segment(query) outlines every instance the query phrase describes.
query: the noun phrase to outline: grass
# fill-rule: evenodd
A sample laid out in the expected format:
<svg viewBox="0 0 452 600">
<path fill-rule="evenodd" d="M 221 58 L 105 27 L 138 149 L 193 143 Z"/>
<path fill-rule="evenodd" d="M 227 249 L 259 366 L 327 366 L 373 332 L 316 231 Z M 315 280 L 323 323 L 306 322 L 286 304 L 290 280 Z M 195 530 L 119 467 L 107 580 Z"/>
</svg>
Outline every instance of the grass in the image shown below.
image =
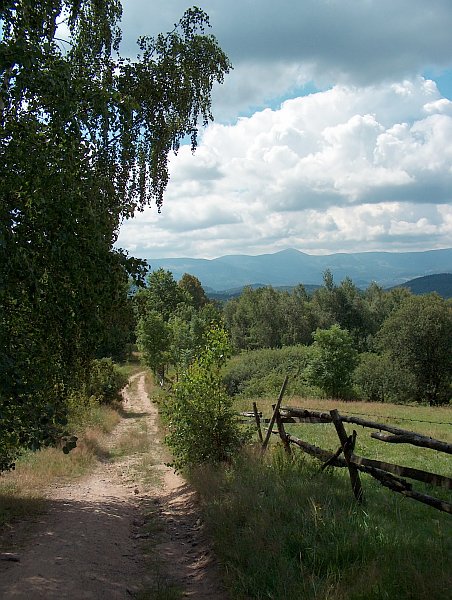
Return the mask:
<svg viewBox="0 0 452 600">
<path fill-rule="evenodd" d="M 327 412 L 335 407 L 340 413 L 347 414 L 358 413 L 355 415 L 374 421 L 388 424 L 447 442 L 452 443 L 452 407 L 431 407 L 415 405 L 400 405 L 377 403 L 353 402 L 343 402 L 330 400 L 306 399 L 291 397 L 281 404 L 285 405 Z M 444 453 L 405 444 L 391 444 L 382 442 L 369 437 L 373 430 L 349 424 L 344 424 L 349 435 L 355 428 L 357 435 L 355 453 L 364 457 L 400 464 L 451 476 L 450 456 Z M 294 424 L 285 426 L 287 432 L 305 441 L 334 452 L 340 444 L 334 426 L 328 423 L 326 424 Z M 275 403 L 275 399 L 266 398 L 257 400 L 258 409 L 267 417 L 271 415 L 272 410 L 271 405 Z M 253 401 L 241 400 L 236 403 L 237 410 L 251 410 Z"/>
<path fill-rule="evenodd" d="M 127 361 L 121 364 L 120 369 L 122 373 L 129 377 L 135 374 L 144 370 L 143 364 L 140 360 L 138 353 L 133 352 L 130 357 Z"/>
<path fill-rule="evenodd" d="M 193 472 L 191 477 L 201 497 L 207 523 L 214 539 L 216 552 L 226 571 L 231 597 L 238 600 L 248 598 L 281 600 L 291 597 L 321 600 L 382 600 L 386 599 L 439 600 L 449 598 L 452 584 L 452 521 L 451 516 L 387 490 L 369 476 L 361 475 L 366 502 L 362 508 L 354 502 L 347 470 L 341 469 L 319 470 L 320 463 L 295 448 L 293 458 L 289 460 L 278 443 L 273 442 L 265 457 L 250 447 L 233 464 L 219 468 L 205 467 Z M 326 411 L 336 407 L 340 412 L 364 413 L 369 419 L 385 422 L 447 441 L 452 441 L 452 427 L 443 423 L 452 423 L 452 409 L 305 399 L 293 397 L 282 404 Z M 370 438 L 371 430 L 355 427 L 358 431 L 356 453 L 366 456 L 451 476 L 450 455 L 405 444 L 388 444 Z M 285 427 L 297 437 L 326 449 L 336 450 L 339 443 L 333 424 L 299 424 Z M 416 482 L 413 488 L 452 501 L 451 492 Z M 269 417 L 275 398 L 257 399 L 258 408 Z M 236 410 L 251 410 L 252 400 L 237 400 Z"/>
<path fill-rule="evenodd" d="M 157 573 L 156 578 L 156 582 L 154 586 L 143 590 L 134 596 L 135 600 L 180 600 L 185 597 L 182 591 L 179 587 L 168 584 L 165 578 Z"/>
<path fill-rule="evenodd" d="M 202 499 L 207 523 L 215 540 L 215 549 L 225 569 L 231 594 L 234 599 L 265 599 L 281 600 L 291 597 L 324 600 L 404 599 L 420 600 L 449 598 L 451 583 L 450 562 L 452 558 L 452 527 L 450 516 L 403 498 L 375 485 L 366 486 L 367 506 L 361 508 L 353 500 L 348 479 L 343 471 L 319 472 L 318 464 L 299 452 L 291 462 L 280 449 L 273 447 L 263 459 L 250 449 L 233 465 L 216 469 L 204 467 L 191 475 Z"/>
</svg>

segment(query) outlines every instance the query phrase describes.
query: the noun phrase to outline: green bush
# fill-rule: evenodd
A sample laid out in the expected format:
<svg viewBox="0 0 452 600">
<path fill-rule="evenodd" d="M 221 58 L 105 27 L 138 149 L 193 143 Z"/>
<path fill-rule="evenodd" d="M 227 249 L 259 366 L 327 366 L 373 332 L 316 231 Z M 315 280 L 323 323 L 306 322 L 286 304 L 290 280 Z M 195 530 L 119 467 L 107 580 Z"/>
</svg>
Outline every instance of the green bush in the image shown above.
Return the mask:
<svg viewBox="0 0 452 600">
<path fill-rule="evenodd" d="M 352 396 L 352 376 L 357 363 L 357 352 L 354 347 L 353 339 L 349 331 L 336 324 L 327 329 L 317 329 L 314 335 L 314 343 L 311 348 L 310 360 L 306 373 L 308 381 L 322 389 L 327 397 L 335 398 L 348 399 Z"/>
<path fill-rule="evenodd" d="M 304 378 L 304 371 L 308 363 L 310 348 L 303 346 L 290 346 L 279 349 L 268 349 L 249 351 L 244 352 L 232 358 L 223 369 L 223 380 L 230 395 L 235 395 L 239 394 L 245 397 L 251 397 L 263 395 L 277 395 L 285 376 L 289 375 L 288 393 L 303 395 L 311 391 Z"/>
<path fill-rule="evenodd" d="M 359 356 L 359 363 L 355 369 L 353 377 L 356 391 L 359 398 L 363 400 L 370 401 L 397 403 L 404 403 L 412 401 L 416 398 L 416 381 L 414 376 L 409 370 L 405 369 L 399 364 L 391 359 L 387 354 L 380 355 L 372 353 L 364 353 Z"/>
<path fill-rule="evenodd" d="M 163 414 L 169 430 L 166 441 L 173 453 L 174 459 L 173 466 L 179 470 L 204 463 L 215 463 L 229 460 L 242 444 L 244 440 L 232 407 L 232 400 L 227 394 L 221 379 L 220 368 L 228 353 L 227 334 L 221 329 L 215 329 L 208 334 L 208 346 L 187 370 L 173 389 L 163 408 Z"/>
<path fill-rule="evenodd" d="M 119 393 L 125 386 L 128 380 L 117 365 L 109 358 L 103 358 L 101 359 L 96 359 L 92 361 L 89 382 L 86 392 L 88 396 L 94 396 L 100 403 L 109 404 L 119 398 Z"/>
</svg>

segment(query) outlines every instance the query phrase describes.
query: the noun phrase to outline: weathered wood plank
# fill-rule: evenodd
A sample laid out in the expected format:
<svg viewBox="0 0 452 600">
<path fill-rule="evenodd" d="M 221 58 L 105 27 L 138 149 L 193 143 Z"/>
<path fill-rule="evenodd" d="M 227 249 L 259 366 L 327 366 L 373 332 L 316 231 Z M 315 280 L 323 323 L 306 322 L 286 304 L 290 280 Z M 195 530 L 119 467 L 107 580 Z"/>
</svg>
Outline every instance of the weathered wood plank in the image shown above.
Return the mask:
<svg viewBox="0 0 452 600">
<path fill-rule="evenodd" d="M 363 496 L 363 492 L 358 470 L 355 465 L 351 462 L 351 456 L 353 453 L 355 442 L 356 434 L 355 430 L 351 440 L 348 436 L 342 422 L 341 417 L 338 411 L 334 409 L 330 411 L 331 416 L 343 449 L 344 457 L 348 467 L 353 492 L 358 503 L 362 503 L 364 499 Z"/>
<path fill-rule="evenodd" d="M 412 479 L 447 489 L 452 489 L 452 479 L 448 477 L 410 467 L 403 466 L 378 460 L 370 459 L 353 454 L 351 457 L 351 462 L 357 466 L 361 465 L 370 467 L 374 467 L 388 472 L 393 474 Z"/>
<path fill-rule="evenodd" d="M 415 446 L 433 449 L 439 451 L 452 454 L 452 445 L 445 442 L 417 434 L 408 432 L 402 434 L 388 435 L 376 432 L 371 433 L 372 438 L 385 442 L 392 443 L 407 443 Z"/>
<path fill-rule="evenodd" d="M 381 423 L 353 416 L 341 414 L 340 417 L 342 422 L 358 425 L 367 428 L 375 429 L 393 434 L 393 436 L 386 436 L 383 434 L 375 432 L 371 434 L 372 438 L 391 443 L 409 443 L 416 446 L 428 448 L 451 454 L 452 454 L 452 444 L 448 443 L 420 434 L 393 426 L 385 423 Z M 297 408 L 293 407 L 282 407 L 281 410 L 283 418 L 318 419 L 320 420 L 311 422 L 332 422 L 331 416 L 323 412 Z"/>
<path fill-rule="evenodd" d="M 334 454 L 328 451 L 311 444 L 291 435 L 292 434 L 287 434 L 287 438 L 289 442 L 294 444 L 301 448 L 304 452 L 319 459 L 323 461 L 327 461 L 333 458 Z M 347 467 L 346 461 L 340 457 L 336 457 L 331 463 L 332 466 L 341 467 Z"/>
<path fill-rule="evenodd" d="M 359 465 L 359 470 L 369 474 L 379 481 L 384 486 L 398 493 L 433 507 L 441 511 L 452 515 L 452 504 L 434 497 L 424 494 L 412 489 L 411 484 L 405 480 L 395 476 L 385 471 L 372 467 L 367 467 L 363 465 Z"/>
<path fill-rule="evenodd" d="M 319 422 L 324 422 L 329 423 L 333 421 L 329 413 L 318 411 L 311 410 L 292 407 L 281 407 L 281 413 L 283 418 L 288 417 L 306 419 L 312 418 L 319 419 Z"/>
<path fill-rule="evenodd" d="M 263 442 L 263 437 L 261 427 L 260 419 L 263 413 L 259 413 L 257 409 L 257 405 L 256 402 L 253 402 L 253 410 L 259 439 L 262 444 Z"/>
<path fill-rule="evenodd" d="M 276 413 L 276 421 L 278 432 L 282 441 L 285 450 L 288 455 L 292 455 L 292 451 L 290 447 L 290 444 L 288 440 L 287 434 L 284 427 L 279 410 Z"/>
<path fill-rule="evenodd" d="M 267 432 L 265 439 L 262 445 L 262 450 L 265 451 L 272 433 L 273 428 L 276 418 L 277 414 L 279 411 L 282 400 L 288 381 L 288 376 L 286 375 L 279 394 L 278 398 Z"/>
</svg>

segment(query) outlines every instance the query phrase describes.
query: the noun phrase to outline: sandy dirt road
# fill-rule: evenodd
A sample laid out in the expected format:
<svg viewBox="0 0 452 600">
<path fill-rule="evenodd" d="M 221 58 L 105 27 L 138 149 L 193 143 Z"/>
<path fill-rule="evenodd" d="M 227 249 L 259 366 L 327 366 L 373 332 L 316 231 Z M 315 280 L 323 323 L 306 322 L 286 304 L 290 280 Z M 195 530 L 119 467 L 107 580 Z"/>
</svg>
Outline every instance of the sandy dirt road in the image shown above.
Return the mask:
<svg viewBox="0 0 452 600">
<path fill-rule="evenodd" d="M 206 538 L 193 491 L 185 481 L 164 464 L 165 454 L 158 436 L 157 409 L 147 396 L 144 373 L 132 377 L 124 393 L 124 417 L 108 440 L 109 456 L 100 462 L 90 475 L 65 485 L 55 485 L 49 493 L 49 508 L 44 515 L 14 524 L 1 534 L 1 551 L 16 553 L 20 562 L 0 562 L 0 599 L 5 600 L 16 599 L 39 600 L 91 600 L 137 598 L 149 599 L 162 597 L 163 591 L 170 589 L 180 598 L 223 599 L 227 597 L 220 583 L 221 577 Z M 143 435 L 144 430 L 150 445 L 145 453 L 110 458 L 123 436 Z"/>
</svg>

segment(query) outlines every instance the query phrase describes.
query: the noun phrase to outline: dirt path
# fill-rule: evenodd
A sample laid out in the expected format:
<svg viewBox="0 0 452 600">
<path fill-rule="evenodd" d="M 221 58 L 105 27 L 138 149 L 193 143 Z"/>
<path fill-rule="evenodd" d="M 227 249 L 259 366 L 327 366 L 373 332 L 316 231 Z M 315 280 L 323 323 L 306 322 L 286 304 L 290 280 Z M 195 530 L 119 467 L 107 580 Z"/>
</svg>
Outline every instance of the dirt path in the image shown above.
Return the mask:
<svg viewBox="0 0 452 600">
<path fill-rule="evenodd" d="M 146 439 L 146 452 L 129 454 L 120 458 L 102 460 L 91 475 L 66 485 L 58 485 L 50 491 L 50 507 L 46 514 L 29 521 L 16 524 L 2 540 L 2 552 L 17 552 L 20 562 L 0 562 L 0 595 L 1 599 L 62 600 L 191 597 L 198 599 L 226 599 L 219 583 L 220 577 L 203 532 L 203 527 L 196 505 L 194 493 L 182 478 L 164 465 L 165 453 L 158 438 L 157 409 L 146 395 L 144 373 L 132 377 L 124 393 L 125 415 L 109 439 L 110 456 L 114 456 L 125 440 Z"/>
</svg>

